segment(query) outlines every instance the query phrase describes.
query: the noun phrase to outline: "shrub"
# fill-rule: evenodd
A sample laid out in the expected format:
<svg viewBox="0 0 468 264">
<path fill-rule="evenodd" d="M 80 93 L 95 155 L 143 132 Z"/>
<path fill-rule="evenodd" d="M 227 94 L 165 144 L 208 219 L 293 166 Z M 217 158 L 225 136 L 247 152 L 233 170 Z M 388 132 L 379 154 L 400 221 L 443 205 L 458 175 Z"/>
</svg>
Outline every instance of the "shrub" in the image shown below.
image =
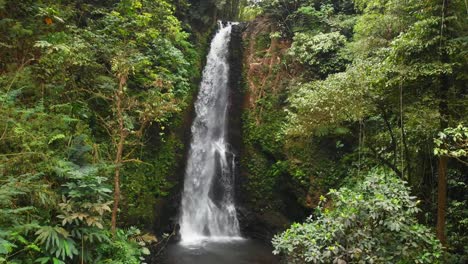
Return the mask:
<svg viewBox="0 0 468 264">
<path fill-rule="evenodd" d="M 333 199 L 333 204 L 331 209 L 318 206 L 316 218 L 310 218 L 303 224 L 295 224 L 289 229 L 273 238 L 275 254 L 284 253 L 291 263 L 344 263 L 397 263 L 438 263 L 442 252 L 442 247 L 428 228 L 418 223 L 416 217 L 418 201 L 410 195 L 410 191 L 405 182 L 394 176 L 381 171 L 373 171 L 363 181 L 353 188 L 344 187 L 338 190 L 331 190 L 329 194 Z M 322 203 L 327 199 L 321 197 Z"/>
</svg>

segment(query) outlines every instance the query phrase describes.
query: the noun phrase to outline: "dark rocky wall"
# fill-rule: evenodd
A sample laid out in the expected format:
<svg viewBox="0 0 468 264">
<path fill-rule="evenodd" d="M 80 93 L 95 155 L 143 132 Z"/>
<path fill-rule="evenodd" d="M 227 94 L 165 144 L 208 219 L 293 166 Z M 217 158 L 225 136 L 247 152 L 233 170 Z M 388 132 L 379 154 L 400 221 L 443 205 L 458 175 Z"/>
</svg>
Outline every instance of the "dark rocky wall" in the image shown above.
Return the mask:
<svg viewBox="0 0 468 264">
<path fill-rule="evenodd" d="M 245 28 L 245 24 L 233 25 L 231 35 L 231 39 L 229 45 L 229 59 L 230 69 L 229 82 L 230 100 L 228 115 L 228 134 L 228 139 L 230 144 L 236 155 L 236 172 L 239 172 L 239 163 L 242 144 L 242 113 L 243 107 L 242 107 L 244 95 L 242 89 L 242 72 L 243 62 L 242 60 L 243 54 L 242 33 Z M 238 173 L 234 176 L 238 179 Z M 240 194 L 236 193 L 237 198 Z M 239 191 L 239 188 L 235 189 Z"/>
</svg>

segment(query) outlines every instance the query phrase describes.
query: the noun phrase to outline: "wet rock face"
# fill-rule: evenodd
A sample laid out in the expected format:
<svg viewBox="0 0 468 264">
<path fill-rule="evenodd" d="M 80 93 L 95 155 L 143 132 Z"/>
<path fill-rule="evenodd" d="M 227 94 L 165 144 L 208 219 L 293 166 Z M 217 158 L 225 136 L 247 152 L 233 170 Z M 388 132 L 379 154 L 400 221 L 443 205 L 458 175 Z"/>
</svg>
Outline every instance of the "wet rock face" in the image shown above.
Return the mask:
<svg viewBox="0 0 468 264">
<path fill-rule="evenodd" d="M 246 215 L 253 216 L 253 213 L 243 206 L 243 195 L 245 195 L 245 191 L 243 188 L 244 179 L 241 178 L 241 166 L 240 162 L 242 153 L 242 124 L 243 104 L 244 96 L 242 75 L 243 71 L 243 40 L 242 35 L 247 26 L 245 23 L 241 23 L 233 26 L 231 33 L 231 39 L 229 45 L 229 54 L 230 76 L 228 85 L 230 90 L 229 97 L 230 97 L 228 117 L 228 129 L 229 133 L 228 138 L 231 148 L 236 155 L 235 166 L 235 191 L 236 207 L 241 209 L 237 211 L 237 213 L 239 219 L 242 235 L 251 236 L 249 231 L 244 228 L 246 225 L 250 226 L 252 221 L 254 221 L 254 217 L 245 217 Z"/>
<path fill-rule="evenodd" d="M 238 203 L 239 199 L 242 195 L 240 173 L 239 175 L 240 167 L 240 157 L 242 150 L 242 118 L 241 120 L 243 109 L 242 104 L 244 96 L 242 86 L 242 72 L 243 62 L 242 57 L 243 51 L 242 34 L 245 28 L 245 24 L 241 23 L 232 27 L 231 38 L 229 45 L 229 56 L 228 60 L 230 69 L 230 75 L 228 83 L 229 91 L 228 125 L 228 139 L 231 149 L 236 156 L 235 165 L 235 188 L 236 206 Z"/>
<path fill-rule="evenodd" d="M 242 86 L 243 54 L 242 34 L 246 27 L 244 23 L 241 23 L 237 25 L 233 25 L 231 33 L 231 39 L 229 45 L 229 56 L 228 60 L 230 65 L 230 76 L 228 86 L 229 86 L 230 96 L 228 119 L 229 132 L 228 139 L 232 148 L 236 154 L 240 153 L 242 142 L 242 119 L 241 121 L 242 113 L 242 104 L 244 95 L 242 90 Z"/>
<path fill-rule="evenodd" d="M 242 116 L 243 108 L 242 104 L 244 95 L 242 87 L 243 87 L 242 81 L 243 53 L 243 46 L 242 35 L 246 25 L 243 22 L 232 27 L 230 43 L 229 44 L 229 56 L 228 60 L 230 69 L 230 75 L 228 83 L 229 91 L 228 125 L 228 139 L 231 149 L 236 154 L 235 167 L 235 188 L 236 206 L 237 206 L 242 195 L 240 173 L 240 157 L 242 150 Z"/>
</svg>

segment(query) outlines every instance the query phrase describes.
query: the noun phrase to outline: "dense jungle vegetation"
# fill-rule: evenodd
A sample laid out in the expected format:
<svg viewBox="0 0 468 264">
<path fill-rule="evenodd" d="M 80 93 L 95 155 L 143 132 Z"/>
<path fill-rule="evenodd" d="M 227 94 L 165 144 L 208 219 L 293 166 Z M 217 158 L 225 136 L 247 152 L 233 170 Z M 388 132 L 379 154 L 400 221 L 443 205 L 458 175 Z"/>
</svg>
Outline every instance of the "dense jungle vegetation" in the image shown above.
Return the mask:
<svg viewBox="0 0 468 264">
<path fill-rule="evenodd" d="M 0 263 L 144 263 L 151 250 L 168 239 L 164 207 L 171 207 L 180 190 L 180 171 L 187 148 L 186 135 L 206 53 L 218 19 L 243 21 L 242 91 L 243 97 L 239 204 L 254 216 L 239 219 L 254 222 L 245 229 L 254 234 L 258 227 L 265 229 L 259 237 L 273 241 L 274 253 L 281 255 L 286 263 L 466 263 L 468 259 L 468 102 L 467 98 L 468 68 L 468 6 L 466 0 L 206 0 L 0 0 Z"/>
</svg>

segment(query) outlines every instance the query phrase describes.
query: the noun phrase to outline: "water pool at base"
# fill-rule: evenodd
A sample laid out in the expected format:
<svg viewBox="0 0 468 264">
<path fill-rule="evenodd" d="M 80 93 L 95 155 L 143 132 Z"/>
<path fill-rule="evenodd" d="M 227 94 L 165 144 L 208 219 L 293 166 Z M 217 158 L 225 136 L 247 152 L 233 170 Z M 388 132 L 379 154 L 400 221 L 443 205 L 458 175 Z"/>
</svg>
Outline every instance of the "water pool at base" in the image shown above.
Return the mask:
<svg viewBox="0 0 468 264">
<path fill-rule="evenodd" d="M 177 243 L 168 245 L 162 256 L 162 263 L 165 264 L 278 264 L 280 259 L 272 254 L 272 247 L 269 246 L 256 240 L 246 239 L 241 240 L 223 241 L 214 242 L 212 241 L 203 241 L 197 244 L 189 245 L 184 245 Z"/>
</svg>

